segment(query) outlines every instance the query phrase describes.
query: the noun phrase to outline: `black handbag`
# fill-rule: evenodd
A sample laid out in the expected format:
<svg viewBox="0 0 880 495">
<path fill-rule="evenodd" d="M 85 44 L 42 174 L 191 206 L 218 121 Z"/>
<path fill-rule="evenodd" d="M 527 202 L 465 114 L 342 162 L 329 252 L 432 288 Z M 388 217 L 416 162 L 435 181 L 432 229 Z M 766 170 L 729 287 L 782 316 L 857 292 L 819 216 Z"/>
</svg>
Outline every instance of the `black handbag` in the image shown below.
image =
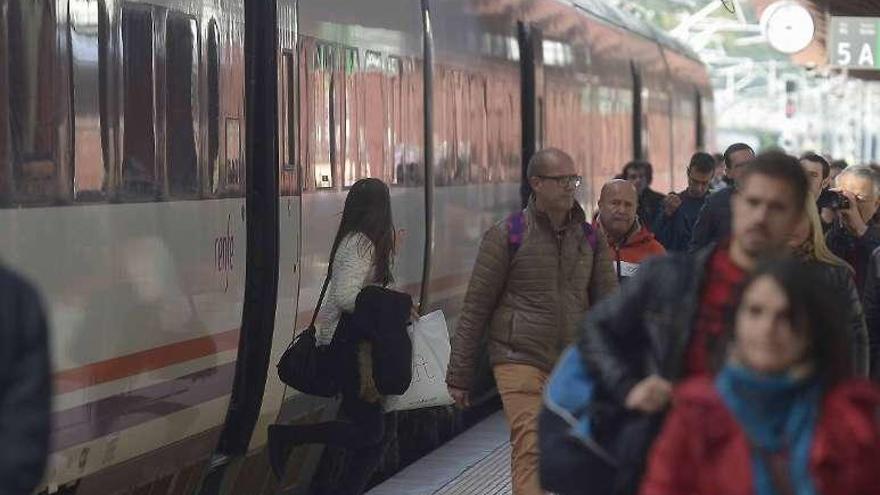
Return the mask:
<svg viewBox="0 0 880 495">
<path fill-rule="evenodd" d="M 309 326 L 306 330 L 295 337 L 280 359 L 277 368 L 279 377 L 283 383 L 305 394 L 323 397 L 333 397 L 340 393 L 340 386 L 334 372 L 334 360 L 333 346 L 317 346 L 315 323 L 332 275 L 332 265 L 328 271 Z"/>
</svg>

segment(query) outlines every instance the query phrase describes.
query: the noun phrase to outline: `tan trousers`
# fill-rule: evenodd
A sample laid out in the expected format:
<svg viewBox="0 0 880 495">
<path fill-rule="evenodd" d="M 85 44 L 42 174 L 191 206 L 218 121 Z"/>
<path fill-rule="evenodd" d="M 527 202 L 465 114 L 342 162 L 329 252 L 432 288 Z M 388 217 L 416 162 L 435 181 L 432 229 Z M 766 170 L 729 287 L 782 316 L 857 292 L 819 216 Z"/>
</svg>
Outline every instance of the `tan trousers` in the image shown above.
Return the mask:
<svg viewBox="0 0 880 495">
<path fill-rule="evenodd" d="M 515 364 L 504 364 L 493 367 L 497 386 L 502 399 L 504 411 L 511 429 L 510 438 L 512 449 L 511 462 L 513 490 L 513 495 L 542 495 L 539 476 L 538 417 L 541 408 L 543 390 L 549 374 L 533 366 Z"/>
</svg>

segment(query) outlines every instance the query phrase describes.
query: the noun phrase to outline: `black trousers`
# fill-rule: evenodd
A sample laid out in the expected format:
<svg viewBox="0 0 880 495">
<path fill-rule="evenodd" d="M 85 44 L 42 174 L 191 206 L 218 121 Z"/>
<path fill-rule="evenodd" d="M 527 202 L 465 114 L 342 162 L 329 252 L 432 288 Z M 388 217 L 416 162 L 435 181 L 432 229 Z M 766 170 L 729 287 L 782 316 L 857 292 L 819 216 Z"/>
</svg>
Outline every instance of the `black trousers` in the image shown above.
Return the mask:
<svg viewBox="0 0 880 495">
<path fill-rule="evenodd" d="M 369 403 L 362 400 L 356 395 L 344 394 L 338 420 L 314 424 L 292 425 L 285 427 L 284 436 L 292 445 L 323 444 L 347 450 L 343 473 L 337 481 L 333 491 L 334 495 L 361 495 L 378 466 L 381 460 L 385 443 L 385 422 L 381 403 Z"/>
</svg>

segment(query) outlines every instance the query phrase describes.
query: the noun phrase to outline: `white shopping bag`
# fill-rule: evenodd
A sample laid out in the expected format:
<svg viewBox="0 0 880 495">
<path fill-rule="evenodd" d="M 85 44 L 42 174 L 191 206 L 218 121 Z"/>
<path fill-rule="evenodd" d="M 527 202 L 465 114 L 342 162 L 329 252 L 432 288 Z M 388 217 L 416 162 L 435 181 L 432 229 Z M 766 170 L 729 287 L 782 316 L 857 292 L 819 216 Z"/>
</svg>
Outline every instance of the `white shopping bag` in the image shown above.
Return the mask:
<svg viewBox="0 0 880 495">
<path fill-rule="evenodd" d="M 384 402 L 385 412 L 419 409 L 427 407 L 451 405 L 454 401 L 448 392 L 445 380 L 451 350 L 444 312 L 438 310 L 422 317 L 408 328 L 413 346 L 412 381 L 406 392 L 402 395 L 387 396 Z"/>
</svg>

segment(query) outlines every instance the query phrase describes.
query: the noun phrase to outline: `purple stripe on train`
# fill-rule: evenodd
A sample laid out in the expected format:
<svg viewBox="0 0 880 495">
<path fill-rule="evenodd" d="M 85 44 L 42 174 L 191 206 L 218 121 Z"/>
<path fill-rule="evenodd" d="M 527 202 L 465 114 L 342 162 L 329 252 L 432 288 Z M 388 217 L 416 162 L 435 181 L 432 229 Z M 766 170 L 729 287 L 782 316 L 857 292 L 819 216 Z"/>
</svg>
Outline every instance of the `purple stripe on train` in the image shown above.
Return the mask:
<svg viewBox="0 0 880 495">
<path fill-rule="evenodd" d="M 82 443 L 127 429 L 158 418 L 187 409 L 231 393 L 236 363 L 231 362 L 226 364 L 204 370 L 178 378 L 124 393 L 72 408 L 56 412 L 53 416 L 52 451 L 57 452 Z"/>
</svg>

